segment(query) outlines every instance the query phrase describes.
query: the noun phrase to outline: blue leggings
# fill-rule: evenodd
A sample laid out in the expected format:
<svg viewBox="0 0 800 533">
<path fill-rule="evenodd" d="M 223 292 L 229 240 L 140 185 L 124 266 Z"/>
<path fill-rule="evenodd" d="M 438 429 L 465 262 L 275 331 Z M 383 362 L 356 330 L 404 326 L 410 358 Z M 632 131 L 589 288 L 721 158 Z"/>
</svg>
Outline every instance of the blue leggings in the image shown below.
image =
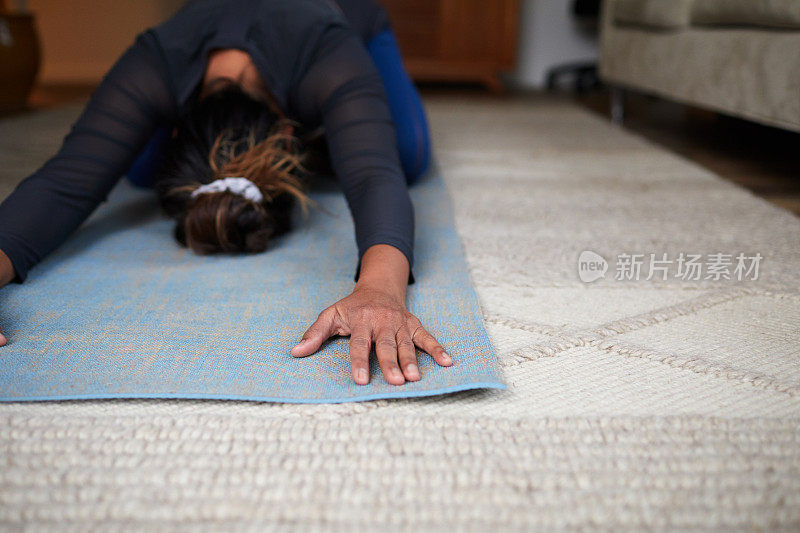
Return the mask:
<svg viewBox="0 0 800 533">
<path fill-rule="evenodd" d="M 392 118 L 395 124 L 399 153 L 402 167 L 409 185 L 415 182 L 429 167 L 431 149 L 427 119 L 420 97 L 412 81 L 403 66 L 401 54 L 394 35 L 389 28 L 379 33 L 368 42 L 367 49 L 381 76 L 386 93 Z"/>
<path fill-rule="evenodd" d="M 430 141 L 427 120 L 418 92 L 403 66 L 401 54 L 394 35 L 389 28 L 379 33 L 368 42 L 366 47 L 381 76 L 386 93 L 392 118 L 395 124 L 401 165 L 408 184 L 413 184 L 427 170 L 430 160 Z M 134 162 L 126 175 L 130 182 L 138 187 L 152 188 L 160 157 L 172 131 L 171 127 L 162 126 L 156 130 L 155 134 Z"/>
</svg>

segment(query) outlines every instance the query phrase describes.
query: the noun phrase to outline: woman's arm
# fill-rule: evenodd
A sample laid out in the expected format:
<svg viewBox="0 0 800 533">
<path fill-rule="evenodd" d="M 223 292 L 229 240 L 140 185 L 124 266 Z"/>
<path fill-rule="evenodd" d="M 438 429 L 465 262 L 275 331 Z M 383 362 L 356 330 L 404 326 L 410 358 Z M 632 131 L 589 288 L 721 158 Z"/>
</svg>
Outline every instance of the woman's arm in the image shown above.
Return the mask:
<svg viewBox="0 0 800 533">
<path fill-rule="evenodd" d="M 383 244 L 378 244 L 369 248 L 363 256 L 360 272 L 360 277 L 356 285 L 355 289 L 364 289 L 383 290 L 400 302 L 405 302 L 408 275 L 409 271 L 408 261 L 399 250 L 391 246 Z"/>
<path fill-rule="evenodd" d="M 352 377 L 357 384 L 365 384 L 369 382 L 368 358 L 373 343 L 383 373 L 389 383 L 396 385 L 421 379 L 416 358 L 416 347 L 428 352 L 440 366 L 449 366 L 453 362 L 436 340 L 405 307 L 406 284 L 412 279 L 414 222 L 413 209 L 400 164 L 394 127 L 380 76 L 363 46 L 347 27 L 331 27 L 317 47 L 317 56 L 293 98 L 307 120 L 316 112 L 324 125 L 333 168 L 342 187 L 354 218 L 360 265 L 355 288 L 351 294 L 322 311 L 291 354 L 299 358 L 317 352 L 323 341 L 333 335 L 348 335 Z"/>
<path fill-rule="evenodd" d="M 0 205 L 0 248 L 13 265 L 15 272 L 14 282 L 23 283 L 30 269 L 67 239 L 106 197 L 149 139 L 158 124 L 173 112 L 174 106 L 162 60 L 152 35 L 142 33 L 115 64 L 92 95 L 90 101 L 64 140 L 58 153 L 33 174 L 20 182 L 11 194 Z"/>
<path fill-rule="evenodd" d="M 332 166 L 354 219 L 359 261 L 369 247 L 378 244 L 392 245 L 404 254 L 413 270 L 414 211 L 400 163 L 395 130 L 380 75 L 360 40 L 348 26 L 333 24 L 320 38 L 311 64 L 295 91 L 290 94 L 290 105 L 300 111 L 301 120 L 305 122 L 321 122 L 324 127 Z"/>
</svg>

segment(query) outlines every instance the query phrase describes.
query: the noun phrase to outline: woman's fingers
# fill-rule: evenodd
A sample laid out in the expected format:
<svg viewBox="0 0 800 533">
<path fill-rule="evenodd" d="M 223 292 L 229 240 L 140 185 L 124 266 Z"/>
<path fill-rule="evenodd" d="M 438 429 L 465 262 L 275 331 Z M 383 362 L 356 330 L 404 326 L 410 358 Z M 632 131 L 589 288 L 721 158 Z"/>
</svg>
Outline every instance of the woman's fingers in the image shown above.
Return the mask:
<svg viewBox="0 0 800 533">
<path fill-rule="evenodd" d="M 3 336 L 2 331 L 1 329 L 0 332 L 0 346 L 4 346 L 7 342 L 7 340 L 5 336 Z"/>
<path fill-rule="evenodd" d="M 416 348 L 412 340 L 409 331 L 405 328 L 401 328 L 398 332 L 396 336 L 397 347 L 399 364 L 407 380 L 412 381 L 418 381 L 420 377 L 419 369 L 417 363 L 416 352 Z"/>
<path fill-rule="evenodd" d="M 387 382 L 393 385 L 401 385 L 405 383 L 405 379 L 401 370 L 398 364 L 397 346 L 394 332 L 387 328 L 383 328 L 377 331 L 375 339 L 375 347 L 378 360 Z"/>
<path fill-rule="evenodd" d="M 320 313 L 317 319 L 304 333 L 300 342 L 290 350 L 293 357 L 306 357 L 316 352 L 325 340 L 334 335 L 349 335 L 349 349 L 352 378 L 359 385 L 369 384 L 369 360 L 373 342 L 381 370 L 388 384 L 401 385 L 408 381 L 417 381 L 421 379 L 416 353 L 416 346 L 428 353 L 441 366 L 450 366 L 453 362 L 439 343 L 421 324 L 417 318 L 405 312 L 405 321 L 400 313 L 383 313 L 378 320 L 375 312 L 349 320 L 351 313 L 347 312 L 341 313 L 336 306 L 331 306 Z"/>
<path fill-rule="evenodd" d="M 321 312 L 316 320 L 306 331 L 303 335 L 301 340 L 296 346 L 291 349 L 291 354 L 295 357 L 304 357 L 312 354 L 317 351 L 324 341 L 333 335 L 333 329 L 335 312 L 335 308 L 329 307 Z"/>
<path fill-rule="evenodd" d="M 415 345 L 432 356 L 435 361 L 441 366 L 448 366 L 452 365 L 452 360 L 442 347 L 430 333 L 426 331 L 422 325 L 418 325 L 413 331 L 412 335 L 412 339 Z"/>
<path fill-rule="evenodd" d="M 361 325 L 353 328 L 349 342 L 349 350 L 351 362 L 351 370 L 355 383 L 362 385 L 366 385 L 369 381 L 369 358 L 371 346 L 371 339 L 369 329 L 365 326 Z"/>
</svg>

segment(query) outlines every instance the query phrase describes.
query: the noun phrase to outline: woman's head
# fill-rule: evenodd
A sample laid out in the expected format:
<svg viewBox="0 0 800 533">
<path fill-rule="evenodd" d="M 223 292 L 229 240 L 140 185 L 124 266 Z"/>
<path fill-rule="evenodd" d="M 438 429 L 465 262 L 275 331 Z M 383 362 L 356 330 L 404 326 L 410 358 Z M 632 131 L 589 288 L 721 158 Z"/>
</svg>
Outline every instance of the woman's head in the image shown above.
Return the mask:
<svg viewBox="0 0 800 533">
<path fill-rule="evenodd" d="M 270 239 L 289 230 L 292 206 L 297 199 L 305 210 L 309 201 L 297 176 L 302 170 L 302 157 L 298 150 L 298 140 L 290 133 L 291 122 L 279 119 L 266 104 L 253 98 L 232 84 L 193 102 L 177 126 L 176 133 L 167 145 L 163 161 L 156 178 L 156 187 L 163 210 L 176 220 L 175 237 L 182 244 L 201 254 L 221 252 L 260 252 L 266 249 Z M 255 183 L 264 199 L 257 203 L 231 191 L 214 192 L 191 195 L 198 188 L 219 178 L 242 177 Z"/>
</svg>

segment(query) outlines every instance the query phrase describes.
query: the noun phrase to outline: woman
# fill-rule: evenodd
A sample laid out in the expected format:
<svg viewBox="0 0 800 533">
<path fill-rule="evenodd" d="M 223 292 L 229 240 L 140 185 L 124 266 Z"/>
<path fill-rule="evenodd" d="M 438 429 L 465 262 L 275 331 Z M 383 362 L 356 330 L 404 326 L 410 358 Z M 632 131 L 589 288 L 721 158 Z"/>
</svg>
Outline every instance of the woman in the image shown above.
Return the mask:
<svg viewBox="0 0 800 533">
<path fill-rule="evenodd" d="M 290 353 L 297 358 L 312 355 L 330 335 L 349 335 L 352 378 L 360 385 L 369 382 L 368 359 L 373 343 L 385 378 L 395 386 L 420 379 L 415 350 L 418 346 L 445 367 L 453 363 L 438 342 L 405 307 L 406 284 L 413 283 L 413 210 L 406 187 L 428 164 L 424 117 L 400 62 L 384 10 L 368 0 L 194 0 L 167 21 L 140 34 L 105 77 L 56 155 L 20 184 L 0 206 L 0 286 L 12 281 L 23 283 L 29 269 L 59 245 L 84 221 L 125 173 L 138 185 L 155 186 L 165 211 L 176 219 L 176 238 L 199 253 L 264 251 L 270 238 L 288 229 L 288 210 L 294 200 L 306 201 L 297 173 L 303 159 L 298 152 L 314 127 L 324 128 L 330 164 L 342 188 L 355 221 L 358 262 L 353 292 L 322 311 Z M 387 100 L 384 80 L 390 92 L 400 88 L 413 98 Z"/>
</svg>

